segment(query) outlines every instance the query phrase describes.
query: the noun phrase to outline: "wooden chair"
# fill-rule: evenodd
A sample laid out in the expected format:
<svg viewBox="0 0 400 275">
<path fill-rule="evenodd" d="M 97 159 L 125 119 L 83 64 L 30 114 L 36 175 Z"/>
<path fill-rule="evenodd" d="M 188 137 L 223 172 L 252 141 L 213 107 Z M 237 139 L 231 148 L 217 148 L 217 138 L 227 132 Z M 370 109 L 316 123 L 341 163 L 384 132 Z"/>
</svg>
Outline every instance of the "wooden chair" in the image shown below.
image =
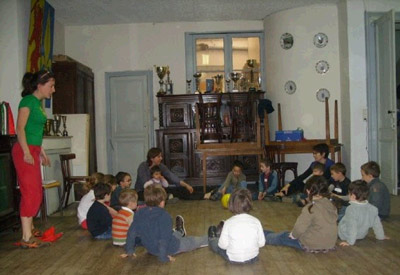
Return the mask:
<svg viewBox="0 0 400 275">
<path fill-rule="evenodd" d="M 65 208 L 68 204 L 68 203 L 70 192 L 74 183 L 85 182 L 85 180 L 89 177 L 85 176 L 72 176 L 71 169 L 71 161 L 76 158 L 76 154 L 70 153 L 72 154 L 60 154 L 61 167 L 63 178 L 63 187 L 62 204 Z"/>
<path fill-rule="evenodd" d="M 297 168 L 299 163 L 295 162 L 284 162 L 281 157 L 284 150 L 284 145 L 282 144 L 280 145 L 266 145 L 264 146 L 265 158 L 272 162 L 272 166 L 271 168 L 276 171 L 277 171 L 279 180 L 279 184 L 278 189 L 279 191 L 285 184 L 285 176 L 287 171 L 291 171 L 296 179 L 297 175 L 298 176 Z"/>
<path fill-rule="evenodd" d="M 41 220 L 42 223 L 47 223 L 47 210 L 46 191 L 47 189 L 56 188 L 57 188 L 59 199 L 59 210 L 61 213 L 62 216 L 63 214 L 62 200 L 61 193 L 61 183 L 57 181 L 46 184 L 44 183 L 42 184 L 43 192 L 43 198 L 40 210 Z"/>
<path fill-rule="evenodd" d="M 250 92 L 247 96 L 247 100 L 238 102 L 234 100 L 234 96 L 230 93 L 229 94 L 230 101 L 228 103 L 232 120 L 231 131 L 231 142 L 235 141 L 236 143 L 238 140 L 245 141 L 249 141 L 255 137 L 250 135 L 253 133 L 254 124 L 253 117 L 253 109 L 251 97 Z"/>
<path fill-rule="evenodd" d="M 220 114 L 221 104 L 221 100 L 222 94 L 219 94 L 217 98 L 217 102 L 204 102 L 202 94 L 199 94 L 199 102 L 197 103 L 197 107 L 199 114 L 199 120 L 201 133 L 200 138 L 201 136 L 201 143 L 205 143 L 205 141 L 217 141 L 220 143 L 222 142 L 223 134 L 221 124 L 222 126 L 222 122 Z"/>
</svg>

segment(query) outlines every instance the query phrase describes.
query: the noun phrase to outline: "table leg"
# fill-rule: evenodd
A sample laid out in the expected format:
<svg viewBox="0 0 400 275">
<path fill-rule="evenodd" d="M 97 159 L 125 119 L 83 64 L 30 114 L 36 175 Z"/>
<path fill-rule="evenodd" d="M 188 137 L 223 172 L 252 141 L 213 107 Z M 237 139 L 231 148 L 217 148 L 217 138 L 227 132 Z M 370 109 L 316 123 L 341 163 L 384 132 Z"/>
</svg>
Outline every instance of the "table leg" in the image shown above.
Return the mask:
<svg viewBox="0 0 400 275">
<path fill-rule="evenodd" d="M 206 171 L 207 173 L 206 168 L 206 164 L 207 154 L 205 153 L 203 153 L 203 191 L 205 195 L 206 191 Z"/>
</svg>

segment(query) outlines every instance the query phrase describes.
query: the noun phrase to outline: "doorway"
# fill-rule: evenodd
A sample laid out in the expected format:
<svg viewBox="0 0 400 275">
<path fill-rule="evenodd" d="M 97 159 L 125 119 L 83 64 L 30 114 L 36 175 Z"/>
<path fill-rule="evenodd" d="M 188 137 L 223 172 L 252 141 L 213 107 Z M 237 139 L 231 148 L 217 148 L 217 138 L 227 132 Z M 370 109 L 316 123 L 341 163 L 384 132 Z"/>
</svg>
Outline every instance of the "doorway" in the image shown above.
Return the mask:
<svg viewBox="0 0 400 275">
<path fill-rule="evenodd" d="M 152 71 L 135 71 L 133 72 L 120 72 L 106 73 L 106 95 L 107 117 L 107 147 L 108 165 L 110 173 L 115 175 L 120 171 L 126 172 L 131 175 L 133 182 L 135 182 L 138 165 L 145 160 L 148 149 L 153 146 L 154 129 L 153 122 L 153 103 L 152 80 Z"/>
<path fill-rule="evenodd" d="M 366 13 L 366 37 L 367 59 L 368 117 L 368 148 L 369 159 L 378 162 L 381 168 L 381 173 L 380 177 L 386 184 L 390 193 L 396 195 L 398 194 L 399 168 L 398 128 L 396 90 L 396 54 L 395 21 L 400 22 L 400 13 L 397 14 L 392 10 L 385 13 Z"/>
</svg>

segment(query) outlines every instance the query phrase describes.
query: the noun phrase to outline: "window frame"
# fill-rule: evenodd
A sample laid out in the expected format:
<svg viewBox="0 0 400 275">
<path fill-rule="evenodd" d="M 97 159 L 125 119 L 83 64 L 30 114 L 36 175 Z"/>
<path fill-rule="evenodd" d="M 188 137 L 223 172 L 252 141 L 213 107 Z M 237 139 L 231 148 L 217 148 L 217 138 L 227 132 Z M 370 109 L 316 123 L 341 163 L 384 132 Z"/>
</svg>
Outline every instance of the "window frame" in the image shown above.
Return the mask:
<svg viewBox="0 0 400 275">
<path fill-rule="evenodd" d="M 260 42 L 260 64 L 261 86 L 261 90 L 266 91 L 265 52 L 264 31 L 245 31 L 243 32 L 222 32 L 200 33 L 195 33 L 189 32 L 185 33 L 185 55 L 186 75 L 186 79 L 191 79 L 191 93 L 194 93 L 195 89 L 195 80 L 193 75 L 196 71 L 197 58 L 196 53 L 196 39 L 209 39 L 216 38 L 223 39 L 224 43 L 224 79 L 226 75 L 233 71 L 233 63 L 232 42 L 232 38 L 249 37 L 258 37 Z M 224 80 L 225 91 L 227 91 L 226 83 Z"/>
</svg>

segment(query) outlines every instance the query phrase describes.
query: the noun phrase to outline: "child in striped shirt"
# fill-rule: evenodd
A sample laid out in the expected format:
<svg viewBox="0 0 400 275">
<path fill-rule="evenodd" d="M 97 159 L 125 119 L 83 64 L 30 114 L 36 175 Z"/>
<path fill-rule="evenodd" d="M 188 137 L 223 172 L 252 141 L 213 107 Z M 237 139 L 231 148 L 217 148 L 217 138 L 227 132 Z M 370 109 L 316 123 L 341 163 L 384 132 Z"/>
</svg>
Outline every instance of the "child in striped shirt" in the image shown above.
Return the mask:
<svg viewBox="0 0 400 275">
<path fill-rule="evenodd" d="M 130 226 L 133 221 L 133 217 L 134 215 L 133 210 L 135 210 L 137 206 L 138 196 L 136 191 L 131 189 L 126 189 L 120 192 L 119 201 L 122 206 L 117 215 L 113 218 L 112 225 L 112 236 L 113 244 L 118 246 L 122 246 L 126 244 L 127 233 Z"/>
</svg>

